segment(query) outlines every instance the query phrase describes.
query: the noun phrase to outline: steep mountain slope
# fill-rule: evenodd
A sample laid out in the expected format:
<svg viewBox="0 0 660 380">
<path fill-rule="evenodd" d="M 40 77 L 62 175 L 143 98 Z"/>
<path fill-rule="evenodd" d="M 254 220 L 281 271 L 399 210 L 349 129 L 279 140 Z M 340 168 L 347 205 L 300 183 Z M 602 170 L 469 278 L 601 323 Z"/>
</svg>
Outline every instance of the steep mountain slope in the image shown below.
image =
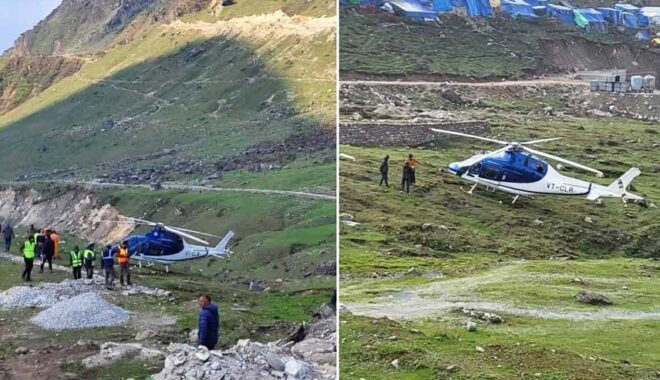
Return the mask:
<svg viewBox="0 0 660 380">
<path fill-rule="evenodd" d="M 309 167 L 320 168 L 317 183 L 332 188 L 335 95 L 334 84 L 334 17 L 326 17 L 335 4 L 324 0 L 302 2 L 268 0 L 255 7 L 244 1 L 228 7 L 206 2 L 179 1 L 127 2 L 137 8 L 121 17 L 121 32 L 108 32 L 108 13 L 91 6 L 80 27 L 95 29 L 96 33 L 78 31 L 75 35 L 84 39 L 66 44 L 51 43 L 44 37 L 54 35 L 46 29 L 70 23 L 67 6 L 78 12 L 85 2 L 67 1 L 32 33 L 23 37 L 7 59 L 30 51 L 69 54 L 93 51 L 99 42 L 105 47 L 87 59 L 78 72 L 61 80 L 13 110 L 0 116 L 0 137 L 7 145 L 0 168 L 5 179 L 21 175 L 29 179 L 99 177 L 121 182 L 145 182 L 177 178 L 215 180 L 229 170 L 272 170 L 262 175 L 269 178 L 286 177 L 293 183 L 300 170 Z M 282 148 L 296 145 L 296 152 Z"/>
</svg>

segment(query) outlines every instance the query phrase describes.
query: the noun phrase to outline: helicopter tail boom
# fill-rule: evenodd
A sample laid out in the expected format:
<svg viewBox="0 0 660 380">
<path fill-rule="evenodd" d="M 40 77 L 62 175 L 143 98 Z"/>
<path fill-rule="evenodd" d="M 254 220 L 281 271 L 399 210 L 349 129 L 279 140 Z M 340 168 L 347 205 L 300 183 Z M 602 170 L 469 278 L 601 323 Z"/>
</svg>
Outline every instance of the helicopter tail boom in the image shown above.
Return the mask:
<svg viewBox="0 0 660 380">
<path fill-rule="evenodd" d="M 635 194 L 626 191 L 628 187 L 635 178 L 641 174 L 641 171 L 636 167 L 631 168 L 614 182 L 607 187 L 596 185 L 593 186 L 591 191 L 587 198 L 588 199 L 594 201 L 602 197 L 616 197 L 626 200 L 642 201 L 644 198 Z"/>
</svg>

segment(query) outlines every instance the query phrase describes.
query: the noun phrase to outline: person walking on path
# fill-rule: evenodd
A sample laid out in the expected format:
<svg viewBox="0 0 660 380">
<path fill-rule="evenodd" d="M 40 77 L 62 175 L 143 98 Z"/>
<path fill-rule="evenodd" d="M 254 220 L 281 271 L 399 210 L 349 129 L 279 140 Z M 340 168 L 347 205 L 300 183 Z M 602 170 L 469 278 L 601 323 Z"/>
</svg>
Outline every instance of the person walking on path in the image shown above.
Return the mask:
<svg viewBox="0 0 660 380">
<path fill-rule="evenodd" d="M 116 277 L 116 273 L 114 267 L 113 247 L 109 245 L 106 245 L 102 252 L 102 267 L 105 279 L 105 285 L 108 290 L 112 290 L 114 287 L 114 281 Z"/>
<path fill-rule="evenodd" d="M 206 347 L 210 350 L 212 350 L 218 342 L 219 332 L 219 310 L 217 305 L 211 303 L 211 298 L 206 294 L 201 294 L 198 300 L 198 304 L 200 309 L 198 328 L 198 344 Z"/>
<path fill-rule="evenodd" d="M 42 245 L 42 259 L 40 269 L 40 273 L 43 273 L 44 269 L 45 263 L 48 262 L 49 269 L 51 273 L 53 272 L 52 267 L 52 261 L 54 254 L 54 243 L 51 239 L 48 231 L 47 230 L 44 237 L 44 241 Z"/>
<path fill-rule="evenodd" d="M 382 186 L 384 182 L 386 187 L 389 187 L 388 179 L 389 161 L 389 155 L 386 155 L 383 160 L 380 166 L 381 180 L 380 178 L 379 186 Z"/>
<path fill-rule="evenodd" d="M 409 194 L 410 190 L 410 186 L 414 177 L 414 172 L 408 161 L 407 160 L 404 164 L 402 176 L 401 187 L 401 192 L 405 192 Z"/>
<path fill-rule="evenodd" d="M 71 265 L 73 272 L 74 280 L 81 279 L 81 270 L 83 262 L 83 252 L 78 249 L 80 248 L 76 245 L 70 253 Z"/>
<path fill-rule="evenodd" d="M 124 280 L 124 276 L 126 276 L 126 284 L 131 287 L 130 272 L 130 268 L 129 263 L 130 253 L 128 247 L 128 241 L 123 241 L 117 253 L 118 263 L 120 267 L 120 282 L 123 287 L 125 284 Z"/>
<path fill-rule="evenodd" d="M 96 255 L 94 251 L 94 243 L 90 243 L 86 248 L 83 253 L 83 257 L 84 265 L 86 269 L 86 279 L 92 279 L 93 277 L 94 262 L 96 258 Z"/>
<path fill-rule="evenodd" d="M 2 230 L 3 238 L 4 236 L 5 247 L 6 252 L 10 252 L 12 239 L 16 238 L 15 237 L 14 231 L 9 222 L 7 222 L 7 223 Z"/>
<path fill-rule="evenodd" d="M 21 247 L 21 253 L 24 258 L 25 267 L 22 276 L 23 281 L 31 282 L 31 274 L 34 262 L 35 252 L 35 244 L 33 235 L 29 235 L 27 239 Z"/>
</svg>

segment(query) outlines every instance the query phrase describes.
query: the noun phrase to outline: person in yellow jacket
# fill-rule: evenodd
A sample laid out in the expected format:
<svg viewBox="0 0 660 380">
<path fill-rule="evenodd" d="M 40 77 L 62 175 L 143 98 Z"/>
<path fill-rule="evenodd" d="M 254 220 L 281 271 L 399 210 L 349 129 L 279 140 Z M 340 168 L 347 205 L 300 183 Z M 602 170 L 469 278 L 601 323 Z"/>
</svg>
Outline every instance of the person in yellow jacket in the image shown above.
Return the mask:
<svg viewBox="0 0 660 380">
<path fill-rule="evenodd" d="M 96 259 L 96 255 L 94 251 L 94 243 L 90 243 L 84 251 L 83 256 L 84 265 L 86 269 L 86 279 L 93 279 L 93 272 L 94 262 Z"/>
<path fill-rule="evenodd" d="M 73 270 L 74 281 L 75 280 L 81 279 L 81 271 L 83 260 L 83 252 L 78 249 L 80 248 L 76 245 L 70 253 L 71 266 Z"/>
<path fill-rule="evenodd" d="M 22 274 L 22 280 L 30 282 L 31 280 L 31 274 L 34 262 L 35 250 L 36 246 L 33 235 L 29 235 L 27 239 L 24 243 L 21 248 L 21 252 L 23 256 L 25 264 L 25 268 Z"/>
</svg>

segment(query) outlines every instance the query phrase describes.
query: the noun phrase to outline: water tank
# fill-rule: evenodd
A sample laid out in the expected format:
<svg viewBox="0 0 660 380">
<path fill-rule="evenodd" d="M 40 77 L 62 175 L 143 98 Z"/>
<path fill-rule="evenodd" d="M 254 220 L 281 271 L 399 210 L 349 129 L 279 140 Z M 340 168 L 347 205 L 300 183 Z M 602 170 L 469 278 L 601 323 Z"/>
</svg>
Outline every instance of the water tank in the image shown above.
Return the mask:
<svg viewBox="0 0 660 380">
<path fill-rule="evenodd" d="M 655 88 L 656 81 L 656 77 L 652 75 L 645 75 L 643 79 L 643 83 L 644 89 L 649 90 L 654 90 Z"/>
<path fill-rule="evenodd" d="M 630 81 L 631 89 L 634 91 L 641 91 L 643 87 L 643 77 L 640 75 L 634 75 L 630 77 Z"/>
</svg>

